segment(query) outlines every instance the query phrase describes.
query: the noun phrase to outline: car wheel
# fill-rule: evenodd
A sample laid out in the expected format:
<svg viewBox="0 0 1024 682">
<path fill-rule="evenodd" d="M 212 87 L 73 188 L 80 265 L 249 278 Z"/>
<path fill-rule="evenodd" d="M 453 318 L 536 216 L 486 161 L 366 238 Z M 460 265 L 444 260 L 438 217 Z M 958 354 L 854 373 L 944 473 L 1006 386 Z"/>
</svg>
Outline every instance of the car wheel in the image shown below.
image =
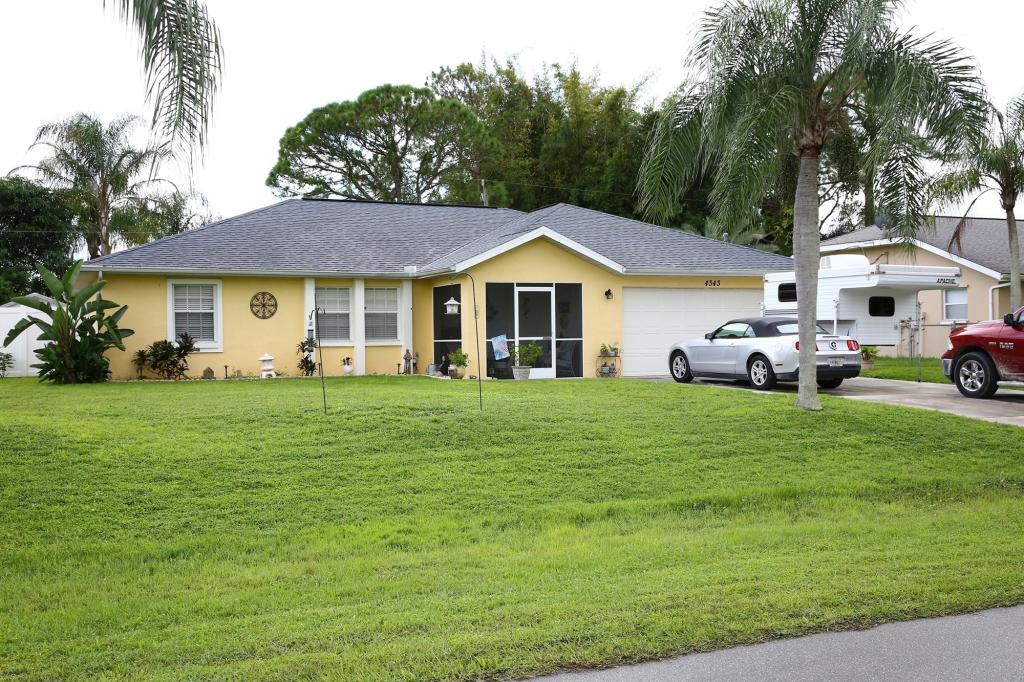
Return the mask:
<svg viewBox="0 0 1024 682">
<path fill-rule="evenodd" d="M 995 393 L 998 387 L 996 370 L 991 360 L 986 354 L 978 352 L 968 352 L 957 359 L 953 374 L 955 383 L 960 393 L 969 398 L 989 398 Z"/>
<path fill-rule="evenodd" d="M 843 382 L 843 378 L 830 378 L 828 379 L 821 379 L 817 380 L 818 386 L 823 389 L 834 389 L 839 387 Z"/>
<path fill-rule="evenodd" d="M 689 383 L 694 379 L 690 369 L 688 361 L 685 355 L 682 351 L 675 351 L 671 354 L 669 365 L 671 375 L 676 382 L 683 383 Z"/>
<path fill-rule="evenodd" d="M 770 390 L 776 385 L 776 376 L 768 359 L 762 355 L 755 355 L 748 361 L 748 378 L 751 385 L 758 390 Z"/>
</svg>

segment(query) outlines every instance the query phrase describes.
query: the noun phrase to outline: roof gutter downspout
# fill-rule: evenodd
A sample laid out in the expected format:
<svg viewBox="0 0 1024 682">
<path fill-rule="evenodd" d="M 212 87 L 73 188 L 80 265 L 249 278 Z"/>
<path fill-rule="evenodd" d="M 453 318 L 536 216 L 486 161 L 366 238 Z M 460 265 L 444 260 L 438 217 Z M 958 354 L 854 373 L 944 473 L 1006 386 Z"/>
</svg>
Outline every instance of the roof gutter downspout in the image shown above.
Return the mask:
<svg viewBox="0 0 1024 682">
<path fill-rule="evenodd" d="M 1002 288 L 1010 286 L 1010 282 L 1005 282 L 1007 283 L 998 284 L 991 286 L 988 290 L 988 319 L 991 320 L 995 319 L 995 315 L 994 311 L 995 307 L 993 303 L 993 294 L 996 289 Z"/>
</svg>

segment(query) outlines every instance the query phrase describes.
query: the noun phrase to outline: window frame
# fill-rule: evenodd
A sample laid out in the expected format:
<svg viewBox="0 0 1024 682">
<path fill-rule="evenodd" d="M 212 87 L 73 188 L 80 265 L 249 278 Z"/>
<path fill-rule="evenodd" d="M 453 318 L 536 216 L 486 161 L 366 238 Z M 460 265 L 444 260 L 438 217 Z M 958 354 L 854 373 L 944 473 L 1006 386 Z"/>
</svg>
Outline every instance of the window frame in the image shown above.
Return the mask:
<svg viewBox="0 0 1024 682">
<path fill-rule="evenodd" d="M 223 352 L 223 284 L 221 279 L 167 279 L 167 340 L 177 343 L 174 301 L 174 290 L 177 285 L 212 285 L 214 289 L 214 341 L 196 341 L 197 352 Z"/>
<path fill-rule="evenodd" d="M 721 339 L 729 339 L 756 338 L 751 325 L 747 323 L 739 322 L 733 322 L 731 323 L 726 323 L 713 332 L 712 336 L 712 340 Z M 717 335 L 731 325 L 742 325 L 746 328 L 743 334 L 738 336 L 731 336 L 727 337 Z"/>
<path fill-rule="evenodd" d="M 968 321 L 969 317 L 969 292 L 968 287 L 958 287 L 954 289 L 942 289 L 942 309 L 943 323 L 963 323 Z M 948 308 L 950 305 L 959 306 L 964 306 L 965 315 L 961 318 L 957 317 L 950 317 L 948 314 Z M 963 292 L 964 300 L 962 303 L 956 303 L 950 304 L 947 299 L 948 295 L 950 291 Z"/>
<path fill-rule="evenodd" d="M 317 300 L 317 290 L 343 290 L 347 291 L 348 297 L 348 311 L 325 311 L 325 313 L 338 314 L 348 314 L 348 325 L 349 333 L 347 338 L 327 339 L 321 339 L 320 345 L 324 347 L 332 347 L 349 346 L 353 345 L 352 338 L 352 325 L 353 289 L 351 286 L 321 286 L 314 284 L 314 306 L 319 307 Z"/>
<path fill-rule="evenodd" d="M 868 311 L 869 317 L 886 318 L 890 318 L 895 317 L 896 306 L 895 297 L 891 296 L 880 295 L 878 296 L 868 296 Z M 876 300 L 884 300 L 888 302 L 885 309 L 890 310 L 889 314 L 876 314 L 872 312 L 872 301 Z M 891 303 L 891 308 L 889 307 Z"/>
<path fill-rule="evenodd" d="M 363 288 L 363 337 L 365 346 L 384 345 L 401 345 L 402 324 L 401 317 L 402 304 L 401 286 L 368 286 Z M 372 337 L 368 334 L 367 314 L 393 314 L 395 318 L 395 337 L 380 338 Z M 368 302 L 367 291 L 390 290 L 395 291 L 396 300 L 395 311 L 379 310 L 370 310 Z"/>
</svg>

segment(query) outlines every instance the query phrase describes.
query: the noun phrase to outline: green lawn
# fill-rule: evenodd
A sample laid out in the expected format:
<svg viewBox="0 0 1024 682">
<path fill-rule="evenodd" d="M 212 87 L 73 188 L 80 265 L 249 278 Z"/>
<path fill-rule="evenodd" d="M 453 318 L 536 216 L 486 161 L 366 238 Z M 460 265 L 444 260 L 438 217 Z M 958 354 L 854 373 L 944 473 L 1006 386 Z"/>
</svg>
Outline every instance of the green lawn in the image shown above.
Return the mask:
<svg viewBox="0 0 1024 682">
<path fill-rule="evenodd" d="M 870 370 L 862 371 L 862 376 L 886 379 L 892 379 L 910 381 L 918 381 L 918 361 L 910 358 L 896 358 L 878 357 L 876 361 L 874 368 Z M 941 360 L 937 358 L 922 358 L 920 362 L 921 370 L 921 381 L 931 383 L 937 383 L 952 384 L 942 373 Z"/>
<path fill-rule="evenodd" d="M 306 679 L 401 680 L 504 678 L 566 667 L 602 665 L 811 632 L 1024 602 L 1024 465 L 1021 430 L 942 414 L 824 397 L 825 413 L 801 413 L 790 407 L 794 396 L 635 380 L 485 383 L 486 412 L 477 413 L 475 384 L 412 378 L 334 379 L 327 384 L 331 415 L 323 419 L 317 381 L 137 383 L 60 388 L 7 378 L 0 387 L 0 678 Z"/>
</svg>

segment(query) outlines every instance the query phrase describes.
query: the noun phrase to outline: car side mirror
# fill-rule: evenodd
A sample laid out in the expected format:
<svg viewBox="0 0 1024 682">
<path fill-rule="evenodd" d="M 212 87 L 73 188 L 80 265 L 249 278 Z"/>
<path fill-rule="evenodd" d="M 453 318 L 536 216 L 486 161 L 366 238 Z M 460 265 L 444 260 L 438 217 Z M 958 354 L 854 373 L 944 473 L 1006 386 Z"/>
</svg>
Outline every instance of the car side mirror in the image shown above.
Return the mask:
<svg viewBox="0 0 1024 682">
<path fill-rule="evenodd" d="M 1013 313 L 1006 313 L 1003 318 L 1004 324 L 1012 326 L 1016 326 L 1016 321 Z"/>
<path fill-rule="evenodd" d="M 709 332 L 704 335 L 705 339 L 709 340 L 713 340 L 714 336 L 714 332 Z"/>
</svg>

